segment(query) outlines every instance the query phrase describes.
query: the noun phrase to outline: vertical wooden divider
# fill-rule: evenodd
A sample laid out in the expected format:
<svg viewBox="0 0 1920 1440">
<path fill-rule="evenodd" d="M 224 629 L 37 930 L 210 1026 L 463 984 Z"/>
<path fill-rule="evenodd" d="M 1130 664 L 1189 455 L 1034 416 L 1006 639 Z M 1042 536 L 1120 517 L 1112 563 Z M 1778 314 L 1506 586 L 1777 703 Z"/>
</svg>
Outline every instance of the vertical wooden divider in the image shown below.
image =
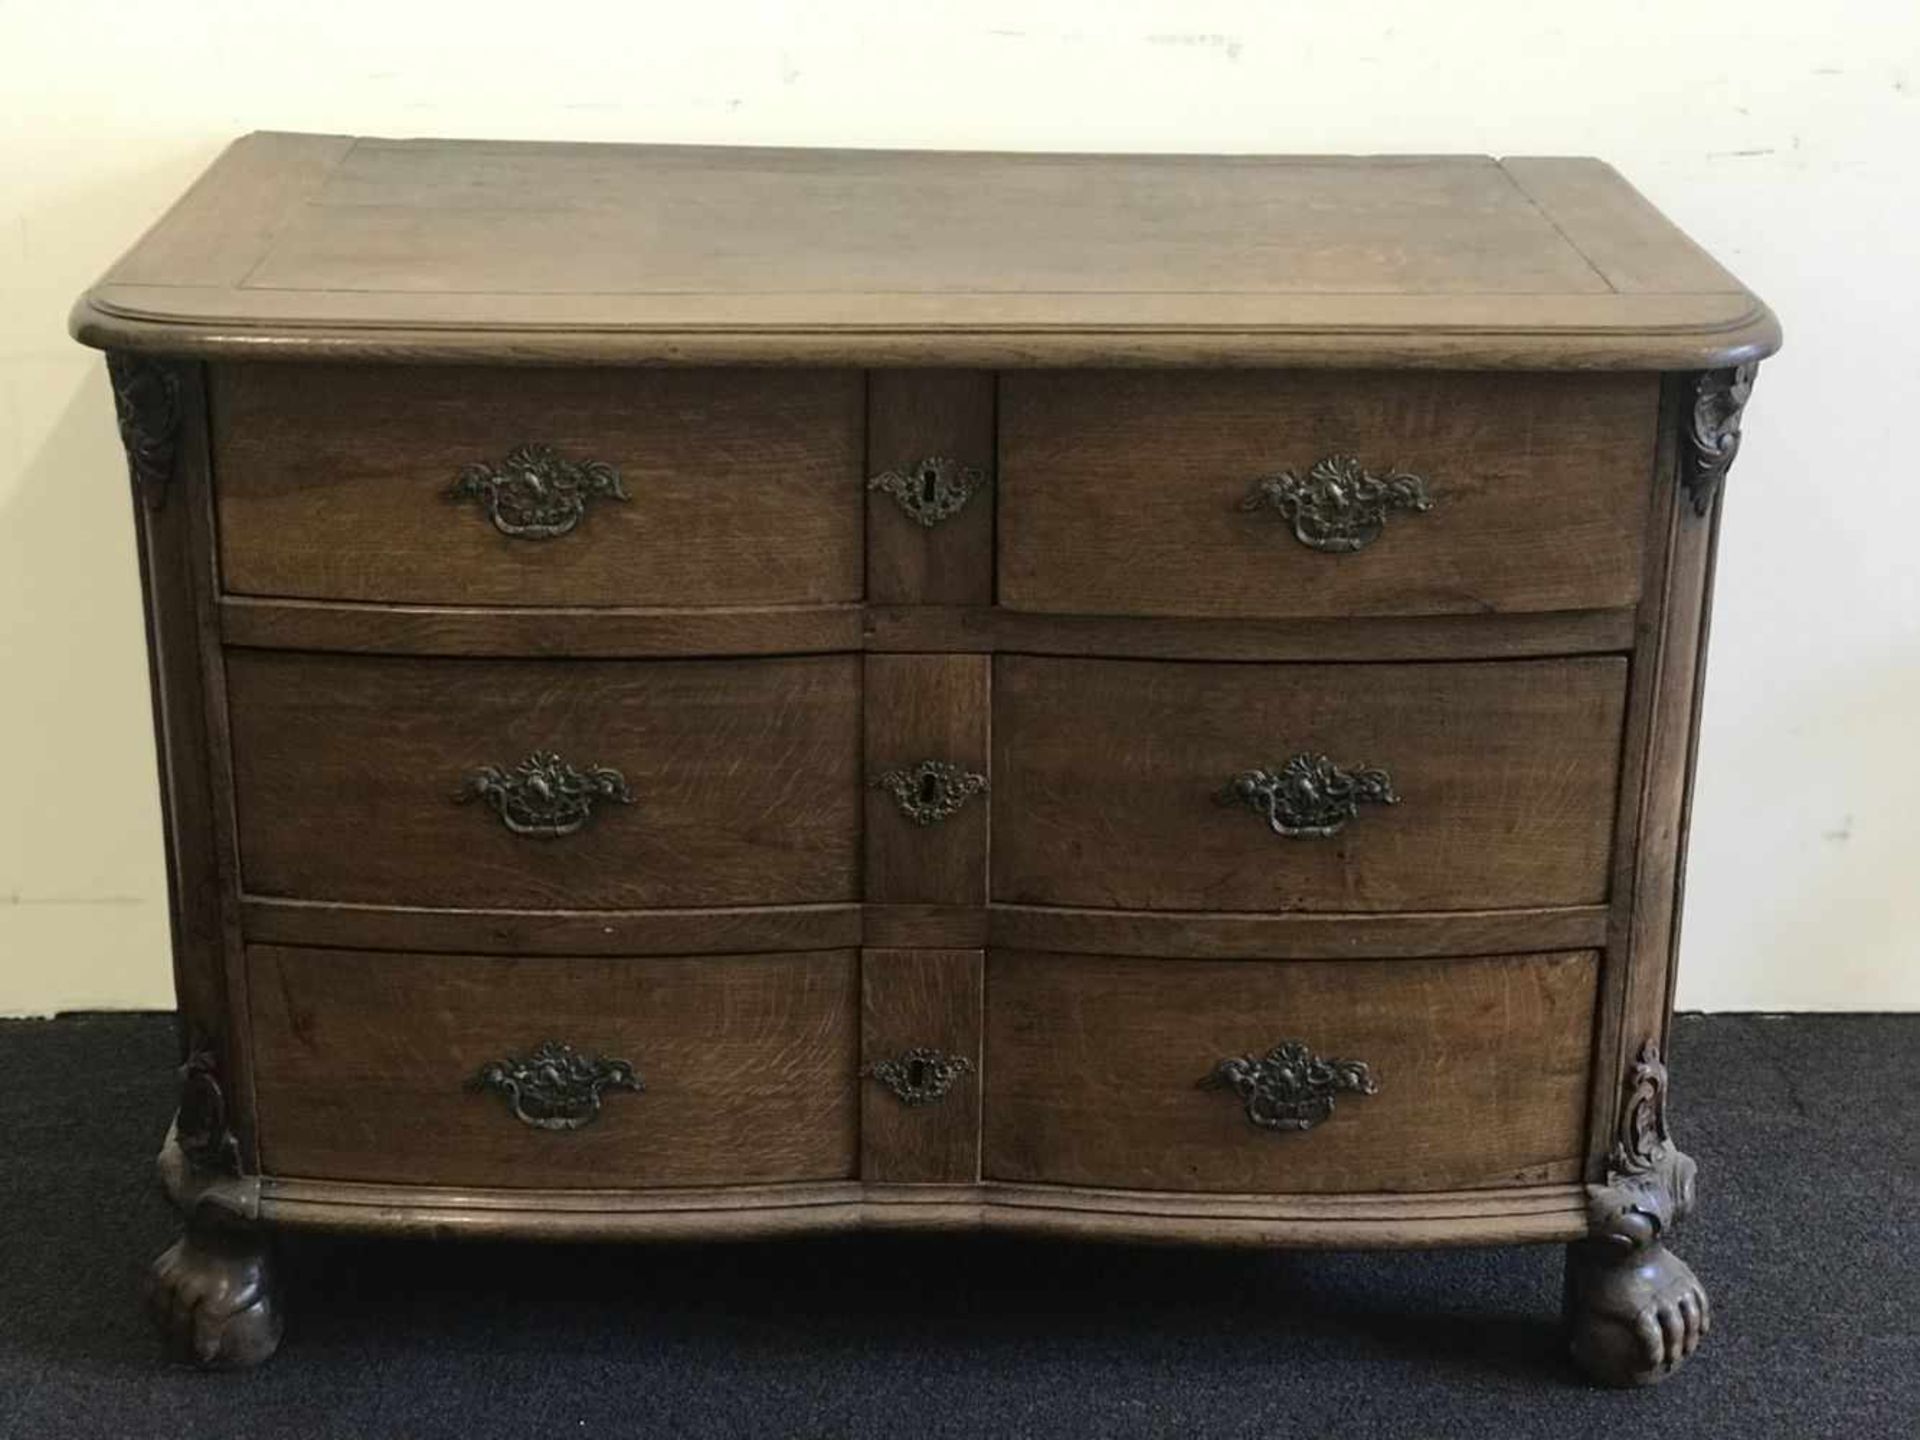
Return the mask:
<svg viewBox="0 0 1920 1440">
<path fill-rule="evenodd" d="M 969 949 L 869 950 L 863 954 L 862 1001 L 861 1179 L 876 1183 L 969 1183 L 978 1180 L 981 1117 L 983 952 Z"/>
</svg>

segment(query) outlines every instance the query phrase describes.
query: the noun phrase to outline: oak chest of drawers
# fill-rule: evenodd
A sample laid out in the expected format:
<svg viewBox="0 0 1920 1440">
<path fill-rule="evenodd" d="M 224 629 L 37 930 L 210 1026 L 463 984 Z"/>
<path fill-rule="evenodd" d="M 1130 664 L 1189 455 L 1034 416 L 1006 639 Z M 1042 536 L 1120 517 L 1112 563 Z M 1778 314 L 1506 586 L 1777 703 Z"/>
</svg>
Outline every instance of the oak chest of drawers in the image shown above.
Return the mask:
<svg viewBox="0 0 1920 1440">
<path fill-rule="evenodd" d="M 153 1282 L 168 1332 L 202 1364 L 257 1362 L 281 1333 L 267 1234 L 279 1226 L 561 1237 L 752 1235 L 860 1225 L 1003 1226 L 1068 1235 L 1287 1246 L 1567 1242 L 1573 1354 L 1608 1382 L 1656 1380 L 1707 1330 L 1706 1295 L 1665 1242 L 1692 1202 L 1693 1167 L 1666 1133 L 1665 1043 L 1714 528 L 1753 367 L 1779 340 L 1769 312 L 1597 161 L 957 155 L 411 142 L 258 134 L 239 143 L 76 308 L 76 336 L 107 351 L 134 483 L 163 779 L 183 1048 L 180 1105 L 160 1170 L 188 1225 Z"/>
</svg>

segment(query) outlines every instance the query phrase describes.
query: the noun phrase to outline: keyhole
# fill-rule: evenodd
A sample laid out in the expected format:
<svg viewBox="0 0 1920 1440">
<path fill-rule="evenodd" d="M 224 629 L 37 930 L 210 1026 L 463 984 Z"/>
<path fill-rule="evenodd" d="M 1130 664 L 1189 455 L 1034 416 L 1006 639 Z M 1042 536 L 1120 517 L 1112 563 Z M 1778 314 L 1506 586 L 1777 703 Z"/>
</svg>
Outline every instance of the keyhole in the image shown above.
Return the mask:
<svg viewBox="0 0 1920 1440">
<path fill-rule="evenodd" d="M 938 783 L 936 778 L 933 774 L 929 773 L 922 776 L 919 788 L 919 799 L 922 804 L 932 804 L 938 797 Z"/>
<path fill-rule="evenodd" d="M 935 502 L 938 477 L 937 469 L 930 466 L 923 469 L 921 477 L 921 497 L 924 504 L 931 505 Z"/>
<path fill-rule="evenodd" d="M 907 1067 L 907 1081 L 910 1088 L 917 1091 L 925 1088 L 929 1078 L 930 1066 L 925 1059 L 916 1057 L 910 1060 Z"/>
</svg>

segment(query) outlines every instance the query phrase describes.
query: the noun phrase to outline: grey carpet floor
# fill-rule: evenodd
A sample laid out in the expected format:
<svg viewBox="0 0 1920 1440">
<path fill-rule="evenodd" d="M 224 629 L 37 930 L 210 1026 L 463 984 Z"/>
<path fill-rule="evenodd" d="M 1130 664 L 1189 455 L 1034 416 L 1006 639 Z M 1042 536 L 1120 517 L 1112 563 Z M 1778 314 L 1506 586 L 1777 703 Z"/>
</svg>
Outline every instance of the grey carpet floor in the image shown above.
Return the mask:
<svg viewBox="0 0 1920 1440">
<path fill-rule="evenodd" d="M 608 1248 L 294 1238 L 284 1248 L 291 1323 L 279 1357 L 252 1374 L 204 1376 L 165 1366 L 136 1302 L 144 1266 L 174 1232 L 149 1166 L 171 1106 L 172 1025 L 168 1016 L 99 1016 L 0 1024 L 0 1438 L 99 1437 L 840 1437 L 910 1440 L 944 1436 L 1421 1437 L 1916 1437 L 1920 1425 L 1920 1017 L 1682 1018 L 1673 1045 L 1676 1138 L 1701 1162 L 1702 1202 L 1678 1245 L 1714 1295 L 1715 1332 L 1689 1367 L 1658 1389 L 1623 1394 L 1587 1388 L 1560 1357 L 1558 1247 L 1431 1253 L 1269 1253 L 1053 1244 L 1002 1237 L 848 1236 L 757 1244 Z"/>
</svg>

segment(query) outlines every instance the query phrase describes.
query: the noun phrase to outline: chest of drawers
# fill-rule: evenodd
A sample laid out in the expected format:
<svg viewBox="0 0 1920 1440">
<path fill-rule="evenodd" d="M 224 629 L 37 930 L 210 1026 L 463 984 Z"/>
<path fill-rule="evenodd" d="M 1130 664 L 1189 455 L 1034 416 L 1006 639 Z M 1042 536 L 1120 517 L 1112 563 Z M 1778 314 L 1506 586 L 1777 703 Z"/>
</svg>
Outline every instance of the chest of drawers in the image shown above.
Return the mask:
<svg viewBox="0 0 1920 1440">
<path fill-rule="evenodd" d="M 183 1036 L 179 1112 L 160 1159 L 187 1233 L 154 1267 L 156 1308 L 175 1343 L 204 1365 L 258 1362 L 281 1334 L 270 1232 L 296 1226 L 486 1236 L 744 1236 L 849 1226 L 1008 1227 L 1067 1236 L 1340 1247 L 1567 1242 L 1572 1353 L 1599 1379 L 1640 1384 L 1670 1373 L 1708 1329 L 1706 1293 L 1666 1241 L 1692 1202 L 1693 1166 L 1667 1135 L 1663 1065 L 1715 521 L 1754 366 L 1779 340 L 1767 310 L 1597 161 L 961 155 L 410 142 L 263 134 L 242 140 L 75 308 L 75 335 L 109 353 L 145 578 Z"/>
</svg>

